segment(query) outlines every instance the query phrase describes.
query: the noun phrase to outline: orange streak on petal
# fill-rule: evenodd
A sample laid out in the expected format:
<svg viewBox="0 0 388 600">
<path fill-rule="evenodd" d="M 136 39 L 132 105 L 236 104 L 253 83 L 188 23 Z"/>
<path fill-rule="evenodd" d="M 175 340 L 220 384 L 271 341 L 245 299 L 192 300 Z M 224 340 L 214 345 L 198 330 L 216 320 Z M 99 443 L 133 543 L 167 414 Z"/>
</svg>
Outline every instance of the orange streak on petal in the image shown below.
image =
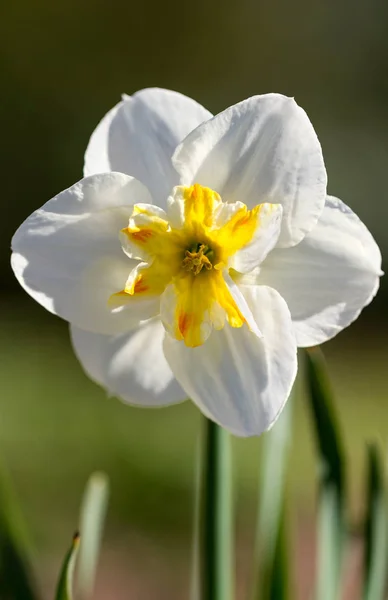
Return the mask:
<svg viewBox="0 0 388 600">
<path fill-rule="evenodd" d="M 191 319 L 190 315 L 186 313 L 180 313 L 179 317 L 178 318 L 178 328 L 183 338 L 186 336 L 188 329 L 190 325 Z"/>
<path fill-rule="evenodd" d="M 247 214 L 234 224 L 234 225 L 233 229 L 235 230 L 245 225 L 249 222 L 251 218 L 251 214 L 249 213 L 247 213 Z"/>
<path fill-rule="evenodd" d="M 134 285 L 133 291 L 136 295 L 136 293 L 141 293 L 147 291 L 149 288 L 145 283 L 141 274 L 136 281 Z"/>
<path fill-rule="evenodd" d="M 145 243 L 147 241 L 154 235 L 153 231 L 149 229 L 141 229 L 137 231 L 131 231 L 129 232 L 130 236 L 131 237 L 137 242 Z"/>
</svg>

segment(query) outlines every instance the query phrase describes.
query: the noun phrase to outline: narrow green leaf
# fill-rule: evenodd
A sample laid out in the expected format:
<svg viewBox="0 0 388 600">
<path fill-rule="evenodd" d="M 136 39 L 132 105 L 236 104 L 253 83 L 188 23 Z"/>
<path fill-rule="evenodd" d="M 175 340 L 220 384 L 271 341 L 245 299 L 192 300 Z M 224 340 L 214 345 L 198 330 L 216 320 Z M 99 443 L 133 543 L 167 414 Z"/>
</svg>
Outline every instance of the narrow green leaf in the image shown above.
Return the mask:
<svg viewBox="0 0 388 600">
<path fill-rule="evenodd" d="M 204 458 L 203 439 L 204 435 L 202 430 L 198 437 L 197 442 L 195 461 L 194 507 L 192 546 L 191 584 L 190 595 L 190 600 L 201 600 L 201 560 L 202 522 L 203 518 L 201 513 L 203 506 L 202 495 L 203 497 L 203 482 L 202 484 L 204 465 L 203 467 Z"/>
<path fill-rule="evenodd" d="M 339 594 L 341 570 L 345 537 L 344 505 L 345 501 L 345 473 L 343 449 L 341 443 L 341 438 L 334 408 L 333 398 L 328 379 L 326 367 L 322 352 L 317 348 L 306 351 L 306 371 L 308 392 L 317 442 L 319 473 L 319 490 L 317 556 L 318 561 L 316 591 L 316 600 L 336 600 Z"/>
<path fill-rule="evenodd" d="M 78 533 L 76 533 L 73 538 L 72 543 L 65 557 L 62 568 L 56 592 L 55 600 L 73 600 L 73 585 L 75 566 L 78 551 L 80 543 L 80 538 Z"/>
<path fill-rule="evenodd" d="M 97 472 L 90 477 L 86 487 L 81 508 L 80 521 L 80 530 L 82 533 L 82 542 L 79 553 L 78 562 L 78 575 L 77 579 L 79 592 L 81 597 L 86 600 L 92 596 L 93 592 L 98 561 L 105 518 L 107 510 L 109 493 L 109 484 L 107 476 L 103 473 Z"/>
<path fill-rule="evenodd" d="M 0 465 L 0 596 L 1 600 L 36 600 L 37 596 L 34 589 L 33 580 L 27 557 L 29 544 L 27 540 L 22 518 L 9 476 L 3 465 Z"/>
<path fill-rule="evenodd" d="M 286 595 L 274 595 L 279 586 L 273 582 L 273 577 L 278 578 L 286 567 L 280 557 L 283 551 L 284 539 L 283 522 L 285 475 L 286 462 L 290 446 L 291 437 L 293 397 L 288 400 L 287 405 L 272 430 L 263 436 L 263 453 L 260 466 L 259 487 L 259 508 L 255 542 L 254 561 L 254 573 L 252 589 L 252 600 L 269 600 L 273 598 L 284 599 Z"/>
<path fill-rule="evenodd" d="M 6 523 L 2 519 L 0 525 L 0 596 L 1 600 L 36 600 L 37 597 L 33 587 L 31 573 L 23 551 L 18 546 L 9 531 Z"/>
<path fill-rule="evenodd" d="M 364 600 L 384 600 L 387 581 L 388 547 L 388 529 L 386 488 L 384 478 L 384 469 L 379 450 L 376 445 L 369 445 L 368 450 L 368 465 L 366 489 L 367 496 L 366 503 L 365 546 L 364 585 L 363 596 Z"/>
<path fill-rule="evenodd" d="M 234 596 L 234 552 L 232 485 L 231 442 L 229 433 L 208 419 L 204 418 L 203 433 L 201 443 L 201 470 L 199 500 L 197 508 L 197 523 L 198 529 L 195 537 L 197 542 L 195 567 L 199 582 L 194 587 L 194 597 L 203 600 L 232 600 Z"/>
<path fill-rule="evenodd" d="M 272 574 L 270 582 L 269 597 L 270 600 L 290 600 L 291 581 L 288 540 L 286 520 L 286 512 L 285 499 L 283 498 L 277 538 L 276 543 L 273 561 Z"/>
<path fill-rule="evenodd" d="M 318 515 L 317 556 L 317 569 L 316 598 L 319 600 L 326 600 L 331 597 L 334 600 L 339 597 L 340 589 L 340 582 L 342 558 L 344 543 L 344 531 L 342 519 L 339 513 L 338 496 L 336 489 L 330 485 L 322 489 L 319 500 Z"/>
</svg>

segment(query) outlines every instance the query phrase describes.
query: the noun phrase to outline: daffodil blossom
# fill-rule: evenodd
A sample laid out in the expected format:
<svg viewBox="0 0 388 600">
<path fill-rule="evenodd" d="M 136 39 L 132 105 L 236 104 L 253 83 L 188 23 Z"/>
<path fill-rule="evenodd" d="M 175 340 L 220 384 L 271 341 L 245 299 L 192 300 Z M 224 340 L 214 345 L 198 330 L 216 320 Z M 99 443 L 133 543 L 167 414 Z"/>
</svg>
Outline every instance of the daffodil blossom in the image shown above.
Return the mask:
<svg viewBox="0 0 388 600">
<path fill-rule="evenodd" d="M 74 349 L 89 377 L 129 403 L 158 407 L 191 398 L 205 414 L 239 436 L 258 435 L 272 426 L 289 396 L 297 371 L 297 347 L 324 343 L 352 322 L 377 293 L 382 259 L 370 232 L 342 201 L 326 195 L 326 174 L 320 143 L 306 114 L 293 99 L 277 94 L 252 97 L 214 116 L 190 98 L 168 90 L 146 89 L 124 99 L 107 114 L 92 135 L 85 157 L 85 178 L 46 203 L 23 223 L 13 238 L 12 265 L 17 278 L 27 292 L 50 311 L 69 321 Z"/>
</svg>

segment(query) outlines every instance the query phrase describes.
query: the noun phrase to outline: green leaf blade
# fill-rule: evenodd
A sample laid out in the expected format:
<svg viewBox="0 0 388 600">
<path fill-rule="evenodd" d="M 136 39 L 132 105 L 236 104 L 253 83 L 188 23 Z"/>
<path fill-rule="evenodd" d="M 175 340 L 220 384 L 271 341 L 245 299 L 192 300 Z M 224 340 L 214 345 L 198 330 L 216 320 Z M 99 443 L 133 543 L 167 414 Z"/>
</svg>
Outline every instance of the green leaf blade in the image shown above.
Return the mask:
<svg viewBox="0 0 388 600">
<path fill-rule="evenodd" d="M 289 568 L 286 547 L 285 503 L 285 485 L 286 463 L 291 443 L 292 415 L 295 390 L 272 430 L 265 434 L 263 440 L 263 453 L 260 465 L 259 488 L 259 507 L 255 541 L 253 583 L 251 596 L 253 600 L 287 600 L 289 592 Z"/>
<path fill-rule="evenodd" d="M 80 543 L 80 537 L 78 533 L 76 533 L 73 538 L 72 543 L 65 557 L 62 567 L 56 593 L 55 600 L 74 600 L 73 590 L 74 584 L 74 580 L 75 566 Z"/>
<path fill-rule="evenodd" d="M 4 467 L 0 462 L 0 596 L 1 600 L 37 600 L 37 596 L 34 588 L 32 575 L 28 560 L 28 552 L 29 546 L 22 517 L 9 475 Z"/>
<path fill-rule="evenodd" d="M 288 535 L 286 519 L 286 509 L 285 500 L 283 499 L 280 515 L 278 533 L 275 548 L 269 592 L 269 600 L 290 600 L 294 597 L 291 594 L 291 573 L 289 557 Z"/>
<path fill-rule="evenodd" d="M 328 378 L 326 365 L 321 351 L 317 347 L 305 352 L 306 360 L 306 374 L 308 393 L 315 432 L 319 468 L 318 472 L 319 482 L 317 572 L 316 590 L 315 594 L 316 600 L 336 600 L 340 593 L 341 574 L 346 528 L 344 512 L 345 506 L 345 465 L 341 434 L 337 421 L 332 393 Z"/>
<path fill-rule="evenodd" d="M 386 488 L 384 478 L 384 469 L 379 450 L 376 445 L 369 445 L 367 457 L 366 508 L 365 539 L 364 581 L 363 600 L 384 600 L 387 581 L 388 547 L 388 529 Z"/>
<path fill-rule="evenodd" d="M 84 600 L 91 598 L 93 594 L 97 568 L 105 519 L 108 505 L 109 493 L 109 483 L 108 478 L 103 472 L 95 472 L 90 477 L 86 486 L 83 498 L 80 515 L 80 530 L 82 533 L 82 542 L 79 553 L 78 560 L 78 575 L 77 580 L 80 597 Z"/>
<path fill-rule="evenodd" d="M 322 464 L 322 470 L 320 474 L 320 484 L 324 487 L 332 484 L 336 489 L 338 496 L 338 500 L 341 504 L 344 498 L 345 470 L 344 452 L 341 439 L 341 435 L 334 406 L 333 395 L 328 377 L 326 364 L 322 353 L 318 347 L 306 351 L 306 371 L 309 395 L 316 435 L 317 444 Z"/>
<path fill-rule="evenodd" d="M 3 600 L 38 600 L 33 587 L 30 570 L 24 555 L 4 527 L 4 524 L 0 524 L 0 598 Z"/>
<path fill-rule="evenodd" d="M 204 418 L 200 452 L 200 473 L 198 478 L 194 559 L 194 578 L 192 588 L 192 598 L 196 600 L 234 600 L 234 528 L 233 511 L 231 442 L 229 433 L 208 419 Z"/>
</svg>

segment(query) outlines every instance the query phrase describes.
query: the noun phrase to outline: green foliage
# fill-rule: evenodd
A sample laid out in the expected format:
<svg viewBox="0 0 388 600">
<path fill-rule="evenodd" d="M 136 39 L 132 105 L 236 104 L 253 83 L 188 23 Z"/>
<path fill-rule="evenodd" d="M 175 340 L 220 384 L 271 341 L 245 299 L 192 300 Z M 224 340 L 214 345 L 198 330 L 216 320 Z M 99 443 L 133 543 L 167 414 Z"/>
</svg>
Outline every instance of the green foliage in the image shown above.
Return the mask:
<svg viewBox="0 0 388 600">
<path fill-rule="evenodd" d="M 334 488 L 339 509 L 341 513 L 344 501 L 345 475 L 345 469 L 344 452 L 342 446 L 342 436 L 337 421 L 334 400 L 328 377 L 326 364 L 320 348 L 314 348 L 305 352 L 306 360 L 306 376 L 309 396 L 313 419 L 313 425 L 315 430 L 318 454 L 318 459 L 320 463 L 319 485 L 323 488 Z"/>
<path fill-rule="evenodd" d="M 73 592 L 75 567 L 76 559 L 78 552 L 80 540 L 79 534 L 78 533 L 74 535 L 71 546 L 66 554 L 63 564 L 58 584 L 55 600 L 73 600 L 74 598 Z"/>
<path fill-rule="evenodd" d="M 353 543 L 347 526 L 346 463 L 342 434 L 337 419 L 335 405 L 322 352 L 317 348 L 306 351 L 304 369 L 308 402 L 315 436 L 318 494 L 315 600 L 339 600 L 342 591 L 343 561 L 345 547 Z M 295 598 L 291 591 L 290 583 L 290 550 L 287 539 L 285 478 L 287 457 L 291 439 L 291 418 L 292 398 L 273 430 L 265 436 L 260 478 L 260 507 L 256 540 L 256 551 L 254 563 L 255 579 L 252 596 L 253 600 L 286 600 Z M 365 559 L 363 590 L 363 600 L 384 600 L 387 588 L 388 542 L 388 525 L 385 469 L 377 446 L 369 446 L 368 451 L 368 473 L 366 486 Z"/>
<path fill-rule="evenodd" d="M 86 600 L 92 597 L 104 522 L 106 514 L 109 490 L 108 480 L 105 474 L 97 472 L 91 475 L 87 483 L 81 508 L 80 517 L 80 524 L 82 535 L 82 543 L 78 532 L 73 538 L 72 544 L 65 557 L 57 587 L 56 600 L 74 600 L 74 587 L 79 593 L 79 597 Z M 76 561 L 78 562 L 77 585 L 75 583 L 75 569 Z"/>
<path fill-rule="evenodd" d="M 318 565 L 315 600 L 335 600 L 340 596 L 341 570 L 345 538 L 345 522 L 344 517 L 345 495 L 345 465 L 341 434 L 337 423 L 332 392 L 329 384 L 325 362 L 322 353 L 317 347 L 306 352 L 306 378 L 316 440 L 317 452 L 319 496 L 318 505 L 318 530 L 317 545 Z"/>
<path fill-rule="evenodd" d="M 70 547 L 65 557 L 62 567 L 55 596 L 55 600 L 73 600 L 75 584 L 75 566 L 79 549 L 81 549 L 79 558 L 78 573 L 78 579 L 79 597 L 86 600 L 92 596 L 104 521 L 107 507 L 108 493 L 108 479 L 103 473 L 95 473 L 90 478 L 86 487 L 80 515 L 80 524 L 84 533 L 81 545 L 79 533 L 74 536 Z M 39 600 L 32 584 L 31 570 L 26 557 L 26 541 L 21 524 L 21 519 L 11 486 L 4 468 L 0 478 L 0 600 Z"/>
<path fill-rule="evenodd" d="M 36 594 L 33 583 L 30 566 L 27 557 L 28 553 L 27 549 L 28 545 L 24 531 L 22 520 L 11 484 L 4 468 L 2 467 L 0 481 L 0 596 L 1 600 L 37 600 Z"/>
<path fill-rule="evenodd" d="M 287 531 L 285 502 L 284 498 L 280 512 L 279 525 L 276 538 L 275 551 L 273 557 L 273 561 L 268 598 L 271 600 L 290 600 L 294 597 L 291 594 L 291 575 L 289 549 Z"/>
<path fill-rule="evenodd" d="M 255 544 L 254 567 L 253 600 L 285 600 L 288 596 L 288 570 L 285 531 L 286 526 L 284 518 L 285 502 L 285 482 L 286 460 L 290 448 L 292 420 L 293 398 L 291 398 L 273 429 L 264 436 L 263 443 L 263 454 L 260 467 L 259 486 L 259 510 Z"/>
<path fill-rule="evenodd" d="M 318 490 L 315 585 L 314 600 L 341 600 L 344 550 L 351 544 L 346 488 L 346 456 L 324 359 L 319 348 L 305 352 L 304 369 L 308 403 L 315 440 Z M 231 447 L 229 434 L 204 417 L 198 466 L 195 524 L 192 600 L 231 600 L 235 599 L 234 580 L 234 524 Z M 293 406 L 298 395 L 294 389 L 293 395 L 272 431 L 263 436 L 260 470 L 259 506 L 254 559 L 254 578 L 250 596 L 251 600 L 297 600 L 292 585 L 291 547 L 288 531 L 287 462 L 291 450 Z M 88 600 L 92 597 L 109 491 L 106 475 L 96 473 L 88 480 L 81 509 L 80 522 L 82 540 L 76 535 L 65 557 L 57 587 L 56 600 Z M 384 600 L 387 591 L 388 529 L 386 469 L 382 453 L 374 443 L 367 448 L 367 475 L 365 489 L 365 521 L 362 528 L 365 549 L 362 588 L 362 600 Z M 6 474 L 2 473 L 0 480 L 0 600 L 39 600 L 31 582 L 31 572 L 27 559 L 26 544 L 20 517 Z M 74 573 L 77 560 L 77 578 Z"/>
<path fill-rule="evenodd" d="M 200 469 L 198 482 L 197 514 L 196 524 L 197 530 L 195 534 L 196 544 L 194 551 L 196 555 L 196 574 L 198 581 L 193 583 L 192 600 L 232 600 L 234 596 L 234 562 L 233 553 L 234 545 L 232 487 L 232 472 L 230 434 L 213 422 L 204 417 L 200 453 Z"/>
<path fill-rule="evenodd" d="M 3 519 L 3 514 L 0 523 L 0 598 L 3 600 L 37 600 L 31 578 L 31 572 L 24 553 L 13 536 L 9 528 L 8 521 Z"/>
<path fill-rule="evenodd" d="M 97 472 L 92 475 L 87 484 L 82 504 L 80 518 L 80 530 L 82 533 L 82 543 L 80 547 L 78 561 L 78 588 L 82 599 L 86 600 L 92 597 L 97 567 L 103 529 L 107 509 L 109 490 L 109 485 L 107 477 L 104 473 Z"/>
<path fill-rule="evenodd" d="M 368 466 L 366 489 L 366 510 L 365 533 L 365 555 L 363 600 L 384 600 L 387 584 L 388 546 L 388 529 L 386 495 L 386 487 L 384 479 L 385 471 L 379 450 L 376 445 L 369 445 L 367 454 Z"/>
</svg>

